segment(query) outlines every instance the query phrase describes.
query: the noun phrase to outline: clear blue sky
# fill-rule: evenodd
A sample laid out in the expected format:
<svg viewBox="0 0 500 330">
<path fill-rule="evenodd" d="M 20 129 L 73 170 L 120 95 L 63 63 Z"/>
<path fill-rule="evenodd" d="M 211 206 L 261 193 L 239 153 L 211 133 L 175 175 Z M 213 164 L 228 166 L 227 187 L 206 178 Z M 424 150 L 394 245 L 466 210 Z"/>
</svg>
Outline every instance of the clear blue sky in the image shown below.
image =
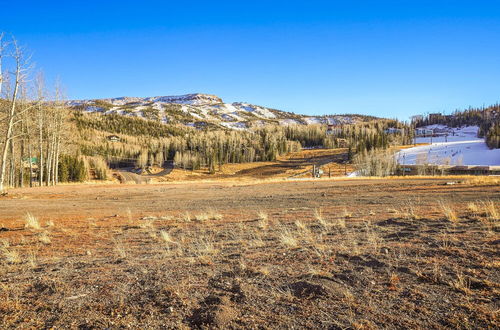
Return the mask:
<svg viewBox="0 0 500 330">
<path fill-rule="evenodd" d="M 292 1 L 57 1 L 6 1 L 0 0 L 0 30 L 10 32 L 29 48 L 38 67 L 43 69 L 48 79 L 61 78 L 70 99 L 134 96 L 172 95 L 199 92 L 219 95 L 227 102 L 242 101 L 305 114 L 360 113 L 405 119 L 414 114 L 493 104 L 500 101 L 500 1 L 421 0 L 407 1 Z"/>
</svg>

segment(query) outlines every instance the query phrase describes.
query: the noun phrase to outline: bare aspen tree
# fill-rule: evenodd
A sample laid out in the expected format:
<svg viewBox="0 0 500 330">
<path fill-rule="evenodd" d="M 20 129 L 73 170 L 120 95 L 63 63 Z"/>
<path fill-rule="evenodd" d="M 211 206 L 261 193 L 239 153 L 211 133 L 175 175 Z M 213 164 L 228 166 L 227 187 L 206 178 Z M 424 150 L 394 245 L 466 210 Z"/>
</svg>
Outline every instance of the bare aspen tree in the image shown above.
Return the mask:
<svg viewBox="0 0 500 330">
<path fill-rule="evenodd" d="M 13 57 L 15 61 L 14 84 L 12 94 L 10 100 L 10 104 L 6 118 L 6 129 L 4 143 L 2 150 L 0 168 L 0 191 L 4 191 L 4 187 L 9 149 L 12 151 L 12 141 L 15 137 L 15 126 L 18 115 L 17 108 L 17 99 L 20 86 L 25 77 L 27 68 L 27 61 L 20 46 L 14 38 L 12 42 L 14 48 Z"/>
<path fill-rule="evenodd" d="M 63 131 L 63 127 L 65 119 L 65 104 L 61 84 L 57 80 L 55 88 L 54 116 L 54 126 L 53 131 L 54 139 L 53 144 L 54 142 L 54 156 L 52 168 L 53 169 L 52 178 L 52 182 L 54 185 L 58 183 L 59 168 L 58 167 L 59 160 L 61 149 L 61 136 Z"/>
<path fill-rule="evenodd" d="M 4 35 L 0 33 L 0 187 L 0 191 L 4 191 L 6 186 L 23 186 L 28 180 L 31 187 L 34 182 L 34 158 L 37 157 L 38 173 L 38 184 L 54 185 L 58 183 L 59 177 L 59 160 L 65 144 L 64 136 L 67 113 L 63 99 L 60 84 L 56 84 L 54 100 L 47 99 L 42 74 L 38 75 L 33 85 L 29 83 L 30 59 L 14 38 L 8 43 L 4 40 Z"/>
<path fill-rule="evenodd" d="M 37 126 L 38 134 L 38 182 L 39 186 L 42 186 L 44 181 L 44 141 L 45 109 L 43 106 L 44 94 L 44 78 L 41 72 L 36 77 L 35 85 L 36 83 L 36 95 L 38 102 L 36 109 Z"/>
</svg>

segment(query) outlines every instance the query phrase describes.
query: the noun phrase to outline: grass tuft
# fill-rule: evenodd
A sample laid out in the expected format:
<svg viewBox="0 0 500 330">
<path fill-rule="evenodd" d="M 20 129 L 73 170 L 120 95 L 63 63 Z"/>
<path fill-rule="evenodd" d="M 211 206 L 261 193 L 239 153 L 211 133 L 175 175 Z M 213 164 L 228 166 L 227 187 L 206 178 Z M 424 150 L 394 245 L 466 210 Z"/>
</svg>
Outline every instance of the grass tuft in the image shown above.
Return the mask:
<svg viewBox="0 0 500 330">
<path fill-rule="evenodd" d="M 7 262 L 11 264 L 16 264 L 21 263 L 21 259 L 18 252 L 12 249 L 11 249 L 4 247 L 1 250 L 5 257 Z"/>
<path fill-rule="evenodd" d="M 458 217 L 456 213 L 451 206 L 451 205 L 443 201 L 439 201 L 439 205 L 444 215 L 447 220 L 453 223 L 457 223 L 458 221 Z"/>
<path fill-rule="evenodd" d="M 37 218 L 32 214 L 28 212 L 25 217 L 25 228 L 39 230 L 41 229 L 41 226 Z"/>
<path fill-rule="evenodd" d="M 323 215 L 322 209 L 320 208 L 318 209 L 314 209 L 314 217 L 318 222 L 322 228 L 327 229 L 329 225 L 329 224 L 326 220 Z"/>
<path fill-rule="evenodd" d="M 39 234 L 38 239 L 40 242 L 47 245 L 51 243 L 51 241 L 50 237 L 49 237 L 47 232 L 43 232 Z"/>
<path fill-rule="evenodd" d="M 263 230 L 268 228 L 269 224 L 268 215 L 265 211 L 261 210 L 260 210 L 257 215 L 259 221 L 258 222 L 258 227 Z"/>
<path fill-rule="evenodd" d="M 174 241 L 168 232 L 164 230 L 161 230 L 160 232 L 160 236 L 165 243 L 174 244 L 178 244 L 178 243 Z"/>
<path fill-rule="evenodd" d="M 353 217 L 353 214 L 350 212 L 345 208 L 344 209 L 342 216 L 343 218 L 348 219 Z"/>
<path fill-rule="evenodd" d="M 285 228 L 284 227 L 279 235 L 279 239 L 282 244 L 289 248 L 297 248 L 299 244 L 298 240 L 294 236 L 293 232 Z"/>
</svg>

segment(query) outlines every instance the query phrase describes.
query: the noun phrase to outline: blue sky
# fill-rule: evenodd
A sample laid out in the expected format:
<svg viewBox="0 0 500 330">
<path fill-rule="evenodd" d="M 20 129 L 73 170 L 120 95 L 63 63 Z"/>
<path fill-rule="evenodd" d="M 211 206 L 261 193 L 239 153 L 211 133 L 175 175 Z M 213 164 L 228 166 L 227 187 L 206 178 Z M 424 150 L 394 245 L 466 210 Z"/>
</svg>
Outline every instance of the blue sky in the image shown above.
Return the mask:
<svg viewBox="0 0 500 330">
<path fill-rule="evenodd" d="M 60 77 L 70 99 L 134 96 L 174 95 L 196 92 L 216 94 L 227 102 L 242 101 L 305 114 L 357 113 L 405 119 L 414 114 L 439 111 L 450 112 L 457 108 L 487 105 L 500 102 L 500 1 L 425 0 L 399 1 L 168 1 L 6 1 L 0 0 L 0 30 L 11 33 L 32 52 L 37 67 L 42 69 L 49 80 Z"/>
</svg>

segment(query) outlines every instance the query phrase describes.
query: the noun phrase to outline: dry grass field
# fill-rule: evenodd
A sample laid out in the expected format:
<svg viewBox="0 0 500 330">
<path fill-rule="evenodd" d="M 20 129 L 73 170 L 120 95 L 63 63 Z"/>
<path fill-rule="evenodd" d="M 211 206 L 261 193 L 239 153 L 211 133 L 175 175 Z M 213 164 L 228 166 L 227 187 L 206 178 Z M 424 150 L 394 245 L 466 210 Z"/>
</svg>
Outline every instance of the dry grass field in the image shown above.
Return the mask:
<svg viewBox="0 0 500 330">
<path fill-rule="evenodd" d="M 280 181 L 254 184 L 250 182 L 188 183 L 138 185 L 76 185 L 12 190 L 0 200 L 0 328 L 317 328 L 332 329 L 359 328 L 498 328 L 500 281 L 499 235 L 500 187 L 497 181 L 487 179 L 461 180 L 445 178 L 400 178 L 396 179 L 313 180 Z"/>
<path fill-rule="evenodd" d="M 324 176 L 338 177 L 354 171 L 353 165 L 349 164 L 345 165 L 341 163 L 347 159 L 347 148 L 338 148 L 336 149 L 321 149 L 303 150 L 299 152 L 290 153 L 280 157 L 276 161 L 230 164 L 225 164 L 218 168 L 215 174 L 210 174 L 207 169 L 202 169 L 194 171 L 175 168 L 169 175 L 161 177 L 153 177 L 153 182 L 171 182 L 198 181 L 202 180 L 213 181 L 248 181 L 252 182 L 256 180 L 281 179 L 293 177 L 296 178 L 307 178 L 312 176 L 311 173 L 313 165 L 320 166 L 324 172 Z"/>
</svg>

